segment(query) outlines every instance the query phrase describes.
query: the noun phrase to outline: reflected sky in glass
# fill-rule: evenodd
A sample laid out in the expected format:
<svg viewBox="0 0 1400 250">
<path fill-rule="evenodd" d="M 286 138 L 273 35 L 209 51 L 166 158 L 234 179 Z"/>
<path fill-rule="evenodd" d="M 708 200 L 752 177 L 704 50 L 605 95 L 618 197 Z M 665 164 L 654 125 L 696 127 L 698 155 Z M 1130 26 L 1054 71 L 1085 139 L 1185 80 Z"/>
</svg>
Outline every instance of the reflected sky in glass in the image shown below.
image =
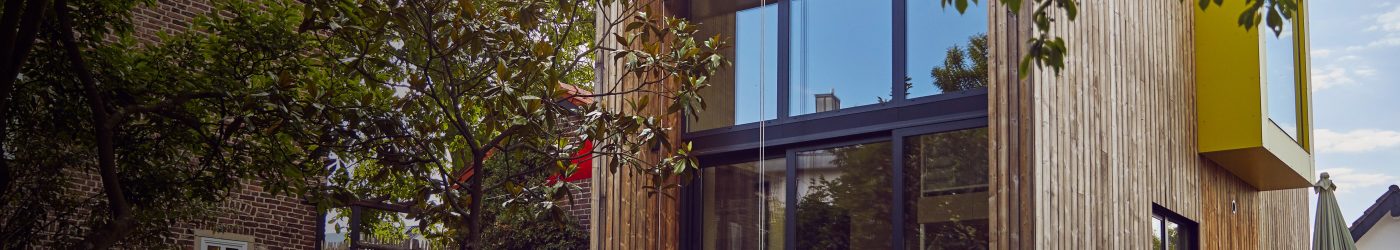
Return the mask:
<svg viewBox="0 0 1400 250">
<path fill-rule="evenodd" d="M 793 0 L 791 10 L 791 72 L 790 114 L 794 116 L 878 103 L 880 99 L 891 100 L 892 44 L 892 1 L 797 0 Z M 817 100 L 817 94 L 834 94 L 834 99 Z M 826 105 L 818 106 L 818 101 L 825 101 Z"/>
<path fill-rule="evenodd" d="M 773 119 L 777 117 L 777 99 L 778 11 L 777 4 L 770 4 L 765 6 L 743 10 L 737 13 L 735 41 L 736 58 L 734 68 L 736 72 L 735 109 L 735 125 Z M 760 99 L 760 86 L 764 88 L 762 93 L 763 99 Z M 760 69 L 757 65 L 763 65 Z"/>
<path fill-rule="evenodd" d="M 1285 20 L 1283 33 L 1276 36 L 1267 26 L 1261 25 L 1259 30 L 1263 38 L 1266 53 L 1263 57 L 1265 74 L 1265 83 L 1267 90 L 1267 109 L 1268 117 L 1289 136 L 1296 140 L 1298 135 L 1297 127 L 1298 117 L 1297 92 L 1295 76 L 1294 43 L 1291 27 L 1291 22 Z"/>
<path fill-rule="evenodd" d="M 947 50 L 955 45 L 967 49 L 969 36 L 987 33 L 987 8 L 982 4 L 969 5 L 964 13 L 960 14 L 954 6 L 950 5 L 944 8 L 935 0 L 907 0 L 907 72 L 911 84 L 908 98 L 935 95 L 944 92 L 935 86 L 931 71 L 935 67 L 942 67 L 947 54 Z"/>
</svg>

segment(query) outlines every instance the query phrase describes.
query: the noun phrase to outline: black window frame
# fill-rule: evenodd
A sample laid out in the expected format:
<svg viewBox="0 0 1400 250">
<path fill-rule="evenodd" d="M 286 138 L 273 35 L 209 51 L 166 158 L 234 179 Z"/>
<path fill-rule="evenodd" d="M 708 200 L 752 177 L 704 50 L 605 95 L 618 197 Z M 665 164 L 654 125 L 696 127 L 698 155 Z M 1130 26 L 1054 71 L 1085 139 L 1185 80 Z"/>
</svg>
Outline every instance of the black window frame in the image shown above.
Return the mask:
<svg viewBox="0 0 1400 250">
<path fill-rule="evenodd" d="M 693 143 L 692 155 L 698 158 L 702 169 L 763 159 L 785 158 L 787 189 L 784 215 L 784 249 L 796 249 L 796 233 L 797 169 L 796 152 L 876 142 L 889 142 L 893 166 L 891 168 L 892 208 L 890 219 L 893 247 L 905 250 L 904 209 L 905 196 L 903 170 L 904 139 L 908 137 L 977 128 L 988 127 L 988 89 L 981 88 L 908 98 L 904 90 L 907 71 L 907 0 L 891 0 L 892 46 L 892 65 L 890 83 L 891 99 L 885 102 L 795 116 L 790 115 L 790 94 L 791 5 L 789 0 L 773 0 L 778 6 L 777 105 L 777 117 L 773 119 L 689 132 L 690 113 L 681 120 L 681 139 Z M 703 181 L 692 179 L 680 188 L 679 225 L 680 249 L 704 249 L 703 236 Z M 760 157 L 757 140 L 760 128 L 764 129 L 766 155 Z M 986 15 L 1000 14 L 1010 16 L 1010 13 L 998 13 L 989 8 Z M 988 72 L 991 78 L 997 72 Z"/>
<path fill-rule="evenodd" d="M 688 124 L 695 114 L 685 114 L 686 118 L 682 120 L 683 135 L 698 137 L 754 129 L 763 124 L 770 125 L 798 123 L 867 112 L 946 101 L 952 97 L 985 95 L 985 88 L 942 93 L 934 95 L 909 98 L 904 90 L 908 61 L 908 47 L 907 0 L 884 0 L 891 1 L 891 64 L 892 68 L 889 81 L 890 101 L 851 107 L 830 111 L 796 115 L 791 115 L 791 47 L 792 40 L 791 33 L 792 19 L 791 0 L 774 0 L 770 4 L 778 5 L 777 64 L 776 106 L 777 113 L 776 118 L 772 119 L 694 131 L 689 131 Z M 991 8 L 988 8 L 987 16 L 992 14 Z"/>
<path fill-rule="evenodd" d="M 979 117 L 951 120 L 887 130 L 854 136 L 769 147 L 762 159 L 784 158 L 786 192 L 783 218 L 788 218 L 784 223 L 784 249 L 795 249 L 797 237 L 796 219 L 797 185 L 798 162 L 796 158 L 798 152 L 881 142 L 890 143 L 890 152 L 892 159 L 890 188 L 892 189 L 890 219 L 892 245 L 896 249 L 905 249 L 905 236 L 902 226 L 906 218 L 904 204 L 906 196 L 905 184 L 903 176 L 905 164 L 901 159 L 905 153 L 904 139 L 924 135 L 988 127 L 988 121 L 985 116 Z M 704 243 L 701 228 L 704 222 L 703 213 L 703 198 L 704 182 L 696 179 L 681 188 L 681 199 L 680 232 L 682 249 L 703 249 Z M 758 160 L 757 149 L 715 155 L 701 156 L 702 171 L 708 168 Z"/>
<path fill-rule="evenodd" d="M 1184 250 L 1193 250 L 1200 249 L 1199 234 L 1199 224 L 1196 222 L 1158 204 L 1152 204 L 1152 220 L 1159 220 L 1164 223 L 1158 223 L 1160 231 L 1159 237 L 1164 241 L 1163 248 L 1169 245 L 1164 242 L 1169 241 L 1167 227 L 1166 229 L 1167 222 L 1173 223 L 1178 226 L 1178 236 L 1185 238 L 1181 240 L 1186 243 Z"/>
</svg>

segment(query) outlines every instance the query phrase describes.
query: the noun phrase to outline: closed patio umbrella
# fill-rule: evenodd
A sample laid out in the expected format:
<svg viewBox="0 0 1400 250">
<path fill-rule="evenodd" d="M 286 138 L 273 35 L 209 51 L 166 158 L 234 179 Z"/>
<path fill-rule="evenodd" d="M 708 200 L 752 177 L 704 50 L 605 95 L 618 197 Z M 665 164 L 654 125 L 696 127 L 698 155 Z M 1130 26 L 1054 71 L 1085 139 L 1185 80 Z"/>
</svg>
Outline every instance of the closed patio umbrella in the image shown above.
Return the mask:
<svg viewBox="0 0 1400 250">
<path fill-rule="evenodd" d="M 1328 173 L 1323 172 L 1319 181 L 1313 187 L 1318 195 L 1318 199 L 1314 227 L 1313 245 L 1312 250 L 1356 250 L 1356 247 L 1345 220 L 1342 216 L 1334 193 L 1336 186 L 1332 182 Z"/>
</svg>

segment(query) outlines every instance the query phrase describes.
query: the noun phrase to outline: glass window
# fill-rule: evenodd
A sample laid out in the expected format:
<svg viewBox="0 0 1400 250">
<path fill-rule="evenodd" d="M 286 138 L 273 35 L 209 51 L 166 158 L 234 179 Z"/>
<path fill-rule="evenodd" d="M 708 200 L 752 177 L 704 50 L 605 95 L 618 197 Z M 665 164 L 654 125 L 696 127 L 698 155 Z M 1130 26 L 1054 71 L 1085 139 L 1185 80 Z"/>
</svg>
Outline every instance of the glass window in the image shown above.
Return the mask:
<svg viewBox="0 0 1400 250">
<path fill-rule="evenodd" d="M 963 130 L 916 136 L 906 138 L 903 153 L 906 202 L 905 228 L 905 249 L 984 249 L 989 247 L 988 192 L 988 141 L 986 128 Z"/>
<path fill-rule="evenodd" d="M 907 11 L 906 92 L 910 98 L 960 91 L 985 87 L 987 83 L 987 8 L 975 3 L 967 7 L 966 12 L 961 15 L 953 5 L 944 7 L 936 1 L 922 0 L 906 0 Z"/>
<path fill-rule="evenodd" d="M 1195 250 L 1198 246 L 1196 239 L 1196 223 L 1159 206 L 1154 205 L 1153 209 L 1152 224 L 1151 249 L 1156 250 Z"/>
<path fill-rule="evenodd" d="M 891 149 L 889 141 L 801 152 L 796 154 L 797 174 L 796 235 L 797 249 L 892 249 L 891 229 L 892 193 L 890 177 L 892 172 Z"/>
<path fill-rule="evenodd" d="M 785 202 L 785 178 L 786 168 L 784 159 L 770 159 L 762 162 L 762 166 L 757 162 L 752 162 L 704 168 L 703 173 L 703 187 L 704 249 L 783 249 L 783 237 Z"/>
<path fill-rule="evenodd" d="M 1297 141 L 1298 131 L 1298 115 L 1299 107 L 1297 99 L 1297 93 L 1295 46 L 1294 37 L 1292 31 L 1293 27 L 1291 21 L 1284 21 L 1282 34 L 1276 35 L 1267 26 L 1261 25 L 1259 30 L 1266 50 L 1261 59 L 1265 77 L 1267 113 L 1270 120 L 1292 138 Z"/>
<path fill-rule="evenodd" d="M 697 131 L 763 121 L 777 118 L 777 101 L 778 9 L 776 3 L 760 6 L 758 1 L 729 0 L 725 1 L 690 1 L 690 19 L 700 24 L 696 37 L 708 37 L 718 35 L 731 40 L 731 47 L 723 51 L 723 56 L 734 61 L 733 67 L 724 67 L 710 78 L 710 86 L 700 92 L 707 106 L 697 114 L 692 114 L 687 131 Z"/>
<path fill-rule="evenodd" d="M 892 1 L 816 0 L 791 0 L 790 31 L 790 114 L 794 116 L 835 110 L 877 103 L 891 99 L 892 49 Z"/>
<path fill-rule="evenodd" d="M 241 250 L 248 249 L 248 243 L 243 241 L 228 240 L 208 237 L 200 237 L 199 242 L 200 247 L 197 249 L 216 250 Z"/>
</svg>

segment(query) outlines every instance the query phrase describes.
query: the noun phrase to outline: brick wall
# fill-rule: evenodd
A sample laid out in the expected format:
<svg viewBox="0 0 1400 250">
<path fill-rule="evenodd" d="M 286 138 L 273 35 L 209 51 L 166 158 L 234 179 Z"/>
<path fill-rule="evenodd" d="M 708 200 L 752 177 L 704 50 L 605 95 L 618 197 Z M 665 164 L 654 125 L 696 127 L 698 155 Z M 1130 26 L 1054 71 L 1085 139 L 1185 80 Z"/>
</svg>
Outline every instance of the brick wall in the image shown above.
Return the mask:
<svg viewBox="0 0 1400 250">
<path fill-rule="evenodd" d="M 217 206 L 213 217 L 204 220 L 175 222 L 172 231 L 174 237 L 163 240 L 177 249 L 196 249 L 198 236 L 216 233 L 225 236 L 234 235 L 244 239 L 251 239 L 251 249 L 315 249 L 318 234 L 317 227 L 320 222 L 314 206 L 299 198 L 282 195 L 273 196 L 254 183 L 243 181 L 241 189 L 232 191 L 229 197 Z M 132 14 L 135 38 L 144 43 L 159 43 L 158 33 L 173 34 L 186 31 L 195 16 L 209 11 L 211 7 L 207 1 L 169 0 L 158 0 L 153 5 L 138 7 Z M 100 179 L 93 168 L 74 168 L 63 171 L 70 178 L 68 190 L 74 197 L 100 197 L 95 195 L 101 192 Z M 80 208 L 78 212 L 86 213 L 90 210 Z"/>
<path fill-rule="evenodd" d="M 590 218 L 590 209 L 591 205 L 590 201 L 591 191 L 591 186 L 592 178 L 573 182 L 574 184 L 579 186 L 581 190 L 577 190 L 572 193 L 573 200 L 565 201 L 562 206 L 567 210 L 569 215 L 579 223 L 585 229 L 589 228 Z"/>
<path fill-rule="evenodd" d="M 175 34 L 187 30 L 195 16 L 209 12 L 213 6 L 206 0 L 156 0 L 153 5 L 139 7 L 133 11 L 131 21 L 134 28 L 134 34 L 138 41 L 145 43 L 154 43 L 159 42 L 158 33 Z"/>
<path fill-rule="evenodd" d="M 273 196 L 263 191 L 260 186 L 249 184 L 245 182 L 242 189 L 229 197 L 220 207 L 219 215 L 207 221 L 189 222 L 179 223 L 174 232 L 175 237 L 167 240 L 182 249 L 194 249 L 197 243 L 196 230 L 207 230 L 215 232 L 252 236 L 254 249 L 314 249 L 317 242 L 317 227 L 319 219 L 314 206 L 304 202 L 300 199 L 283 195 Z"/>
</svg>

